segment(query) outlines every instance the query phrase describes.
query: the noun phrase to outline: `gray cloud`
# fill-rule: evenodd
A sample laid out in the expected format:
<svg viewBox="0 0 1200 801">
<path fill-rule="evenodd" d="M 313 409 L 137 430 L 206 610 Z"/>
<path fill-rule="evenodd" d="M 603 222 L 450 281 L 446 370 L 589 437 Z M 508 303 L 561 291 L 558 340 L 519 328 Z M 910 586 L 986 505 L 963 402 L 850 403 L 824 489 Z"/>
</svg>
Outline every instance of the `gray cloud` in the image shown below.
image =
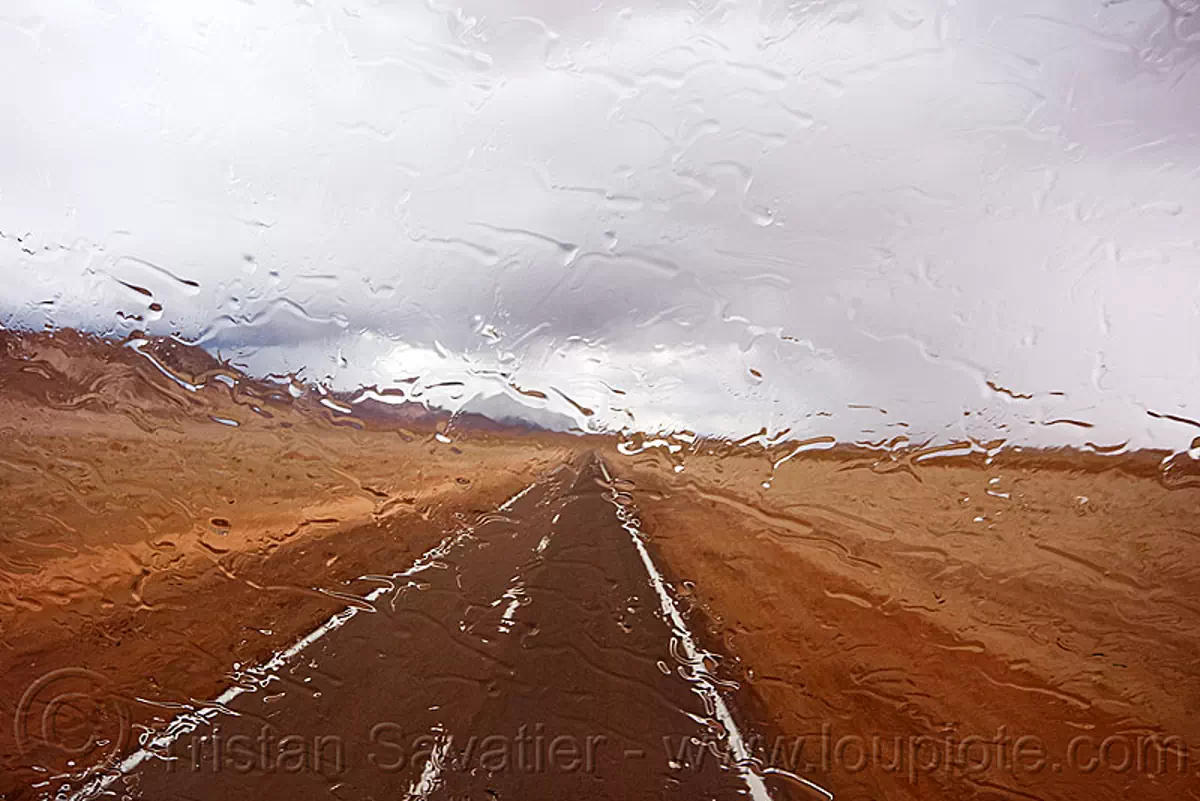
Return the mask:
<svg viewBox="0 0 1200 801">
<path fill-rule="evenodd" d="M 851 437 L 980 435 L 1039 442 L 1088 440 L 1186 447 L 1191 430 L 1146 416 L 1146 409 L 1198 418 L 1200 316 L 1198 126 L 1200 16 L 1150 0 L 1114 4 L 1039 0 L 1008 2 L 671 3 L 589 7 L 548 1 L 391 4 L 214 3 L 189 8 L 132 0 L 80 8 L 21 0 L 0 11 L 0 67 L 22 79 L 0 98 L 7 125 L 0 133 L 0 259 L 6 324 L 179 331 L 262 369 L 300 369 L 337 385 L 382 384 L 418 369 L 429 387 L 456 375 L 467 392 L 430 393 L 448 406 L 513 382 L 563 391 L 609 425 L 744 433 L 764 426 Z M 1094 430 L 1046 423 L 1061 418 L 1087 419 Z M 551 392 L 551 411 L 577 413 Z"/>
</svg>

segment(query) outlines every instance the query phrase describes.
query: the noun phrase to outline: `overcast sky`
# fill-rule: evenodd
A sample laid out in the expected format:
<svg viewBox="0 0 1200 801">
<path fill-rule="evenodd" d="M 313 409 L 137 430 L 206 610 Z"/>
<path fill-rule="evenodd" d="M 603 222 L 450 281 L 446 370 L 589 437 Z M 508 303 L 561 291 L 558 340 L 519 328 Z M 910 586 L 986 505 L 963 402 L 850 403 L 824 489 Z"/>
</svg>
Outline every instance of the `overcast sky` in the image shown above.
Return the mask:
<svg viewBox="0 0 1200 801">
<path fill-rule="evenodd" d="M 686 428 L 730 435 L 786 428 L 847 438 L 997 436 L 1033 443 L 1121 443 L 1186 448 L 1200 428 L 1147 414 L 1200 418 L 1200 2 L 1057 0 L 666 2 L 259 0 L 7 0 L 0 8 L 0 260 L 0 319 L 6 327 L 79 326 L 103 332 L 178 332 L 259 371 L 292 369 L 340 388 L 402 382 L 420 399 L 453 407 L 473 395 L 534 389 L 548 398 L 528 401 L 606 427 Z"/>
</svg>

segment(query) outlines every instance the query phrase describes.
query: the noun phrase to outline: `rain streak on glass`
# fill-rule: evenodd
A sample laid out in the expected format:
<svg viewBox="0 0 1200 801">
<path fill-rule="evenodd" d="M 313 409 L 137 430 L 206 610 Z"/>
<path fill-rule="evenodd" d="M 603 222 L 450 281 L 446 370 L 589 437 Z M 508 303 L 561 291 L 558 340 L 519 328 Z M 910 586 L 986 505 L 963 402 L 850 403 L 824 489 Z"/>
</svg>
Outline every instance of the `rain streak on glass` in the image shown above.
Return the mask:
<svg viewBox="0 0 1200 801">
<path fill-rule="evenodd" d="M 548 0 L 195 2 L 8 0 L 0 19 L 0 253 L 0 799 L 515 799 L 843 799 L 900 801 L 1133 799 L 1200 801 L 1200 68 L 1200 4 L 1193 0 L 706 0 L 581 4 Z"/>
</svg>

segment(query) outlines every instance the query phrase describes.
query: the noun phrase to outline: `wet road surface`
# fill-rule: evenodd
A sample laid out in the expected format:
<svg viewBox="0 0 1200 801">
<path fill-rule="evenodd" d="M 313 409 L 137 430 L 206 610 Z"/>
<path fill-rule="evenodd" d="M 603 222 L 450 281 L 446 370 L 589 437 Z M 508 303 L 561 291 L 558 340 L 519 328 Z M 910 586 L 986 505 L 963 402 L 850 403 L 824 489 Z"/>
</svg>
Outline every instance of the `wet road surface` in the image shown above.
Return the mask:
<svg viewBox="0 0 1200 801">
<path fill-rule="evenodd" d="M 401 574 L 378 580 L 367 598 L 278 657 L 265 677 L 246 677 L 244 690 L 229 692 L 201 715 L 181 715 L 151 749 L 135 754 L 102 792 L 148 799 L 623 799 L 768 799 L 762 780 L 732 760 L 712 756 L 740 753 L 727 688 L 718 693 L 707 673 L 703 656 L 661 584 L 655 586 L 656 567 L 627 522 L 632 518 L 598 458 L 590 457 L 556 471 Z"/>
</svg>

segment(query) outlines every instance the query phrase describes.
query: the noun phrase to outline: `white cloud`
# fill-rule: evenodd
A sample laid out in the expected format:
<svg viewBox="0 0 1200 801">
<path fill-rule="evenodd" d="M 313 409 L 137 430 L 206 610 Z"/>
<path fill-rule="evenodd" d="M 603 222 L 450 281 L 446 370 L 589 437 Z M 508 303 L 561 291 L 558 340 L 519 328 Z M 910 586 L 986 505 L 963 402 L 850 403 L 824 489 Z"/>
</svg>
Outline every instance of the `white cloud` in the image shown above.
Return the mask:
<svg viewBox="0 0 1200 801">
<path fill-rule="evenodd" d="M 548 395 L 555 411 L 573 411 L 554 386 L 610 424 L 746 433 L 763 425 L 870 439 L 907 426 L 914 436 L 1000 433 L 1023 441 L 1119 441 L 1187 447 L 1192 430 L 1146 416 L 1146 409 L 1196 418 L 1200 384 L 1199 175 L 1197 92 L 1200 15 L 1186 16 L 1156 2 L 968 2 L 686 3 L 589 9 L 558 2 L 378 3 L 166 3 L 126 0 L 80 4 L 15 0 L 0 12 L 0 69 L 18 77 L 0 98 L 0 232 L 2 312 L 10 325 L 69 324 L 116 331 L 139 325 L 115 315 L 140 313 L 153 331 L 177 330 L 257 364 L 288 365 L 343 385 L 387 382 L 405 359 L 431 386 L 439 375 L 466 375 L 467 391 L 494 391 L 497 369 Z M 1091 431 L 1044 423 L 1066 416 L 1097 424 Z M 988 387 L 989 382 L 1035 398 L 1019 400 Z"/>
</svg>

